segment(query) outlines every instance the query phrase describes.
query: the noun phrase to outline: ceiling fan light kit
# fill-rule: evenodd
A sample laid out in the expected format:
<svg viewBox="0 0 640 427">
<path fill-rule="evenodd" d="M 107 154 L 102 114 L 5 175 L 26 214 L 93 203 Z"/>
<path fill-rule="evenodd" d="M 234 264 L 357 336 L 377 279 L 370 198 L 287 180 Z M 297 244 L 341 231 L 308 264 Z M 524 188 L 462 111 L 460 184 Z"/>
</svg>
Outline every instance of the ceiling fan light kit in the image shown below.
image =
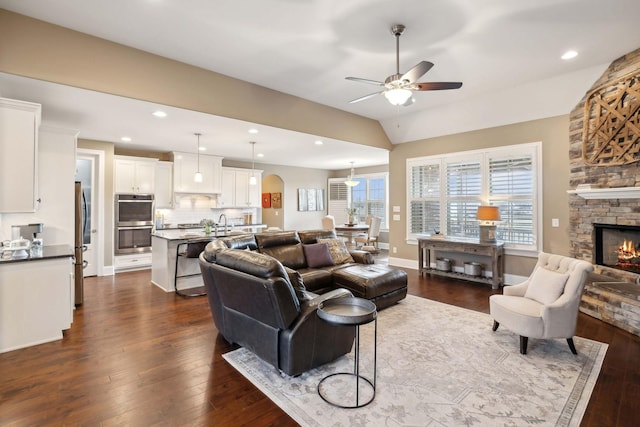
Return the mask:
<svg viewBox="0 0 640 427">
<path fill-rule="evenodd" d="M 403 105 L 411 98 L 412 94 L 411 90 L 403 89 L 392 89 L 384 92 L 385 97 L 392 105 L 397 106 Z"/>
<path fill-rule="evenodd" d="M 408 106 L 413 104 L 412 91 L 423 91 L 438 90 L 457 89 L 462 86 L 462 82 L 417 82 L 417 80 L 430 70 L 434 64 L 427 61 L 422 61 L 402 75 L 399 70 L 399 39 L 406 27 L 402 24 L 392 25 L 391 31 L 396 39 L 396 73 L 386 78 L 384 82 L 354 77 L 346 77 L 346 79 L 372 85 L 383 86 L 384 90 L 363 96 L 350 101 L 350 103 L 356 103 L 373 97 L 380 94 L 384 94 L 385 98 L 394 106 Z"/>
</svg>

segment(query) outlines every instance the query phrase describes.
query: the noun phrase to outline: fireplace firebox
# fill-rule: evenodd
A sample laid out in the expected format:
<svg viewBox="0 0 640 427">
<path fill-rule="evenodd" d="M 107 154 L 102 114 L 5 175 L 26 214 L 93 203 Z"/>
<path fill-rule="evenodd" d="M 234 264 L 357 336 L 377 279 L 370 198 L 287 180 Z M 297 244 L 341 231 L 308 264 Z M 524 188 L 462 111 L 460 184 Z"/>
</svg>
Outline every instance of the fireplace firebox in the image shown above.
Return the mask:
<svg viewBox="0 0 640 427">
<path fill-rule="evenodd" d="M 607 267 L 640 274 L 640 226 L 605 224 L 593 224 L 594 228 L 594 232 L 595 264 Z"/>
</svg>

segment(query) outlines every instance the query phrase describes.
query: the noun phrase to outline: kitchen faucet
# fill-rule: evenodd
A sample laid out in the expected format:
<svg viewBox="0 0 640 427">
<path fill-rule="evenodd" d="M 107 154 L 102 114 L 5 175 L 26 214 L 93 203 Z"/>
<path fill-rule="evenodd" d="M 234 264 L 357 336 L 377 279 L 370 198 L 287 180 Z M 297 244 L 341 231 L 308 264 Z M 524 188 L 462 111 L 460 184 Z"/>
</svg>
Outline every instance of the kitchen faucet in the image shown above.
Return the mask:
<svg viewBox="0 0 640 427">
<path fill-rule="evenodd" d="M 224 227 L 223 231 L 225 235 L 227 232 L 227 218 L 225 214 L 223 213 L 222 213 L 219 218 L 217 224 L 218 225 L 223 218 L 224 218 Z M 216 231 L 217 229 L 217 227 L 216 226 Z"/>
</svg>

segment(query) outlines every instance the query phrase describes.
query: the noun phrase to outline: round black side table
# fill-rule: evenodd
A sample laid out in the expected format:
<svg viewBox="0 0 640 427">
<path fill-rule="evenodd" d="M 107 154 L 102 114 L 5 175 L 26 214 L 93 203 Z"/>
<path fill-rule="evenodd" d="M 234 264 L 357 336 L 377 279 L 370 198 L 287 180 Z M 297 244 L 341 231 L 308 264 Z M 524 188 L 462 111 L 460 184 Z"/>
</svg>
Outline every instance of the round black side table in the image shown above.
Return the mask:
<svg viewBox="0 0 640 427">
<path fill-rule="evenodd" d="M 376 305 L 371 301 L 361 298 L 354 297 L 352 298 L 343 298 L 328 300 L 324 301 L 318 305 L 317 313 L 320 318 L 334 325 L 352 325 L 355 329 L 355 339 L 354 372 L 346 372 L 334 373 L 323 378 L 318 384 L 318 393 L 323 400 L 330 404 L 338 407 L 347 409 L 364 407 L 373 401 L 375 397 L 376 387 L 377 330 L 377 312 Z M 355 405 L 342 404 L 328 397 L 323 391 L 321 386 L 325 380 L 337 376 L 346 376 L 355 377 L 356 383 L 356 394 Z M 360 374 L 359 366 L 360 350 L 360 341 L 359 326 L 374 321 L 374 336 L 373 379 L 371 380 Z M 360 380 L 362 380 L 371 387 L 372 391 L 371 398 L 365 402 L 359 403 Z"/>
</svg>

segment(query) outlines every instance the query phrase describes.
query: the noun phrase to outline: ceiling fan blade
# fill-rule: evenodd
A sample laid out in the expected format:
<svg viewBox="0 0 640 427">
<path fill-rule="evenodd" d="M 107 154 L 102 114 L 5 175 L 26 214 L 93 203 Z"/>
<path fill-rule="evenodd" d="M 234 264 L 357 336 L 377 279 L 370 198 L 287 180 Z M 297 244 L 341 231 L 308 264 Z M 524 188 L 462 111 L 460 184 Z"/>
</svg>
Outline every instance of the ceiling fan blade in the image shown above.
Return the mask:
<svg viewBox="0 0 640 427">
<path fill-rule="evenodd" d="M 413 90 L 422 91 L 441 90 L 456 89 L 460 88 L 463 84 L 460 82 L 423 82 L 421 83 L 415 83 L 414 85 L 415 89 Z"/>
<path fill-rule="evenodd" d="M 359 82 L 376 85 L 380 86 L 384 86 L 384 83 L 379 81 L 375 81 L 373 80 L 360 78 L 354 77 L 346 77 L 345 79 L 353 81 Z"/>
<path fill-rule="evenodd" d="M 416 65 L 404 74 L 401 79 L 403 80 L 407 80 L 412 83 L 429 71 L 434 65 L 433 63 L 426 61 L 422 61 Z"/>
<path fill-rule="evenodd" d="M 372 93 L 350 101 L 349 103 L 355 103 L 371 98 L 375 96 L 383 93 L 385 91 L 379 91 L 381 92 Z"/>
</svg>

